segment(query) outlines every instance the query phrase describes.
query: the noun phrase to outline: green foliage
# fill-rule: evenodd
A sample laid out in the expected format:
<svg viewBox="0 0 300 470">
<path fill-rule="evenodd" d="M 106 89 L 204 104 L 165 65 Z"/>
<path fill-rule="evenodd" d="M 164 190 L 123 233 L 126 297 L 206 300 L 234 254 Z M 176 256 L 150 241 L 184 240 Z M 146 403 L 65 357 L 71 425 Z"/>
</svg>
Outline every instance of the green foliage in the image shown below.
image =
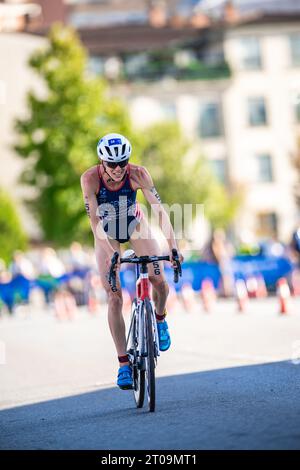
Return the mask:
<svg viewBox="0 0 300 470">
<path fill-rule="evenodd" d="M 181 134 L 179 127 L 176 123 L 165 122 L 156 124 L 148 128 L 143 134 L 140 143 L 140 163 L 150 171 L 157 189 L 163 202 L 169 205 L 176 203 L 181 204 L 203 204 L 205 215 L 214 227 L 226 228 L 232 220 L 239 205 L 239 196 L 229 197 L 225 189 L 214 176 L 210 167 L 204 158 L 188 158 L 189 144 Z M 140 201 L 145 202 L 141 196 Z"/>
<path fill-rule="evenodd" d="M 85 215 L 80 186 L 80 176 L 89 167 L 97 163 L 95 147 L 100 136 L 112 131 L 129 134 L 130 127 L 129 120 L 123 105 L 119 100 L 109 97 L 106 84 L 103 80 L 90 77 L 86 72 L 86 53 L 73 29 L 56 26 L 50 31 L 48 47 L 34 53 L 30 60 L 30 66 L 43 80 L 46 90 L 46 97 L 42 98 L 33 92 L 28 93 L 28 118 L 17 121 L 16 126 L 19 136 L 19 141 L 15 148 L 19 155 L 27 160 L 26 169 L 22 176 L 22 182 L 32 186 L 37 190 L 38 196 L 31 201 L 27 201 L 36 217 L 44 233 L 46 239 L 60 245 L 66 245 L 72 240 L 77 239 L 84 242 L 91 241 L 89 222 Z"/>
<path fill-rule="evenodd" d="M 15 210 L 14 204 L 6 194 L 0 189 L 0 259 L 3 259 L 7 264 L 11 261 L 14 251 L 18 249 L 23 251 L 26 247 L 26 237 L 21 226 L 20 220 Z"/>
</svg>

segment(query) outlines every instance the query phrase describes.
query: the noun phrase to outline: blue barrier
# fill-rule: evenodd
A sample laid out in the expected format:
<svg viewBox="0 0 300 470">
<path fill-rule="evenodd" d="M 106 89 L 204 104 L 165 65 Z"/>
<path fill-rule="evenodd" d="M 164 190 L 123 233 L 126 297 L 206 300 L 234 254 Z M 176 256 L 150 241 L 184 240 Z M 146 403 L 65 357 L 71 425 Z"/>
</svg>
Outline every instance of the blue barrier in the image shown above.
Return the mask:
<svg viewBox="0 0 300 470">
<path fill-rule="evenodd" d="M 251 276 L 263 275 L 267 288 L 274 289 L 279 278 L 289 275 L 293 268 L 292 264 L 287 258 L 269 257 L 259 255 L 251 256 L 238 256 L 232 259 L 228 267 L 228 271 L 231 272 L 232 276 L 235 280 L 241 278 L 245 280 Z M 216 289 L 218 288 L 221 277 L 221 273 L 217 264 L 200 261 L 183 262 L 182 271 L 182 276 L 177 284 L 174 285 L 176 292 L 180 291 L 183 285 L 189 283 L 195 291 L 199 291 L 203 280 L 207 278 L 211 279 Z M 121 285 L 131 293 L 135 291 L 135 272 L 132 270 L 121 271 Z M 168 282 L 171 286 L 173 283 L 173 270 L 167 264 L 165 267 L 165 274 Z"/>
<path fill-rule="evenodd" d="M 56 278 L 49 276 L 42 276 L 34 280 L 30 280 L 21 275 L 17 275 L 9 283 L 0 283 L 0 299 L 7 307 L 11 312 L 16 303 L 25 303 L 29 301 L 29 296 L 32 289 L 39 288 L 43 291 L 47 302 L 48 302 L 52 293 L 58 288 L 69 281 L 77 277 L 84 279 L 89 270 L 85 269 L 83 270 L 78 270 L 68 273 Z"/>
<path fill-rule="evenodd" d="M 0 283 L 0 298 L 2 302 L 6 304 L 9 310 L 12 311 L 14 304 L 20 302 L 28 302 L 30 291 L 32 287 L 32 282 L 21 275 L 17 275 L 17 276 L 13 278 L 10 282 L 6 283 Z"/>
<path fill-rule="evenodd" d="M 236 279 L 240 278 L 245 279 L 250 276 L 262 275 L 265 281 L 267 288 L 274 289 L 279 278 L 287 276 L 293 271 L 293 263 L 284 257 L 273 257 L 260 255 L 252 256 L 248 255 L 246 256 L 237 256 L 232 261 L 232 267 Z"/>
</svg>

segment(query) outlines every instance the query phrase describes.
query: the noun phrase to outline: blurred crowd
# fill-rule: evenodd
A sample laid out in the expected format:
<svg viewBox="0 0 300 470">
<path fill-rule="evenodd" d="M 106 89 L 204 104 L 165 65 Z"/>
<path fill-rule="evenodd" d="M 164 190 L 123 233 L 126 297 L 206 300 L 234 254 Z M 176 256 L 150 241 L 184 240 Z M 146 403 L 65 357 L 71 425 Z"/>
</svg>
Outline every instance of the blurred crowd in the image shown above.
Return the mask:
<svg viewBox="0 0 300 470">
<path fill-rule="evenodd" d="M 11 263 L 7 266 L 0 258 L 0 286 L 7 285 L 13 280 L 21 277 L 27 280 L 37 282 L 43 294 L 43 304 L 53 306 L 58 317 L 72 317 L 79 305 L 87 305 L 91 312 L 97 311 L 97 308 L 106 302 L 106 294 L 98 274 L 93 248 L 84 248 L 79 242 L 73 242 L 68 249 L 55 250 L 50 247 L 36 247 L 25 253 L 16 250 Z M 186 240 L 180 241 L 179 245 L 186 262 L 204 261 L 215 265 L 219 268 L 221 279 L 218 291 L 220 296 L 227 297 L 234 295 L 234 276 L 232 264 L 233 257 L 257 256 L 276 257 L 283 257 L 287 259 L 298 269 L 300 268 L 300 226 L 292 233 L 290 244 L 284 244 L 277 240 L 272 239 L 264 240 L 259 243 L 244 239 L 236 247 L 230 242 L 224 230 L 220 229 L 214 230 L 209 239 L 202 249 L 196 249 Z M 38 296 L 34 288 L 31 297 Z M 14 300 L 8 310 L 13 310 Z M 30 297 L 27 302 L 33 302 Z"/>
<path fill-rule="evenodd" d="M 92 249 L 82 247 L 80 243 L 74 241 L 68 249 L 56 250 L 50 247 L 41 247 L 33 248 L 27 252 L 16 251 L 10 264 L 6 267 L 4 262 L 0 260 L 0 285 L 10 286 L 15 279 L 24 279 L 39 289 L 30 289 L 30 297 L 21 299 L 25 303 L 37 304 L 54 307 L 55 312 L 59 318 L 67 317 L 72 318 L 76 312 L 78 306 L 87 305 L 92 310 L 106 301 L 105 292 L 97 272 L 95 257 Z M 10 302 L 5 301 L 12 312 L 14 307 L 19 302 Z M 21 288 L 21 292 L 27 289 Z"/>
</svg>

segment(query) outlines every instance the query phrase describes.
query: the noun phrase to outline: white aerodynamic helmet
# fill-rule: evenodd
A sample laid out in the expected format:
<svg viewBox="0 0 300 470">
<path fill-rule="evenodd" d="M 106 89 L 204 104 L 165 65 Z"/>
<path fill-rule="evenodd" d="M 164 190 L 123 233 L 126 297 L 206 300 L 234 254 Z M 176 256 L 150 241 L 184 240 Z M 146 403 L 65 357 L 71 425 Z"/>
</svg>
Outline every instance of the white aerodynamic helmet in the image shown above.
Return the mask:
<svg viewBox="0 0 300 470">
<path fill-rule="evenodd" d="M 123 135 L 115 133 L 111 133 L 106 135 L 100 139 L 97 145 L 97 153 L 99 158 L 104 161 L 109 162 L 120 162 L 129 159 L 131 154 L 131 145 L 129 141 Z"/>
</svg>

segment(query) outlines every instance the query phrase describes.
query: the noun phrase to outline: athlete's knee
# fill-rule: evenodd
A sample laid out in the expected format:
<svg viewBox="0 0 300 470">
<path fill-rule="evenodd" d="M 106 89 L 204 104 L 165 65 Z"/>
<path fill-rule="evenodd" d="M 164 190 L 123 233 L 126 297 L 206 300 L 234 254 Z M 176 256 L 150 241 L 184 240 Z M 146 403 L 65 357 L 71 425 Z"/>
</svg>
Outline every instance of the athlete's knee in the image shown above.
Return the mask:
<svg viewBox="0 0 300 470">
<path fill-rule="evenodd" d="M 110 288 L 107 292 L 108 302 L 109 306 L 117 308 L 121 308 L 123 303 L 123 299 L 121 290 L 119 289 L 116 291 L 112 291 Z"/>
<path fill-rule="evenodd" d="M 168 294 L 169 290 L 168 284 L 164 276 L 158 276 L 152 275 L 154 276 L 150 276 L 149 279 L 154 288 L 159 292 L 166 294 Z"/>
</svg>

